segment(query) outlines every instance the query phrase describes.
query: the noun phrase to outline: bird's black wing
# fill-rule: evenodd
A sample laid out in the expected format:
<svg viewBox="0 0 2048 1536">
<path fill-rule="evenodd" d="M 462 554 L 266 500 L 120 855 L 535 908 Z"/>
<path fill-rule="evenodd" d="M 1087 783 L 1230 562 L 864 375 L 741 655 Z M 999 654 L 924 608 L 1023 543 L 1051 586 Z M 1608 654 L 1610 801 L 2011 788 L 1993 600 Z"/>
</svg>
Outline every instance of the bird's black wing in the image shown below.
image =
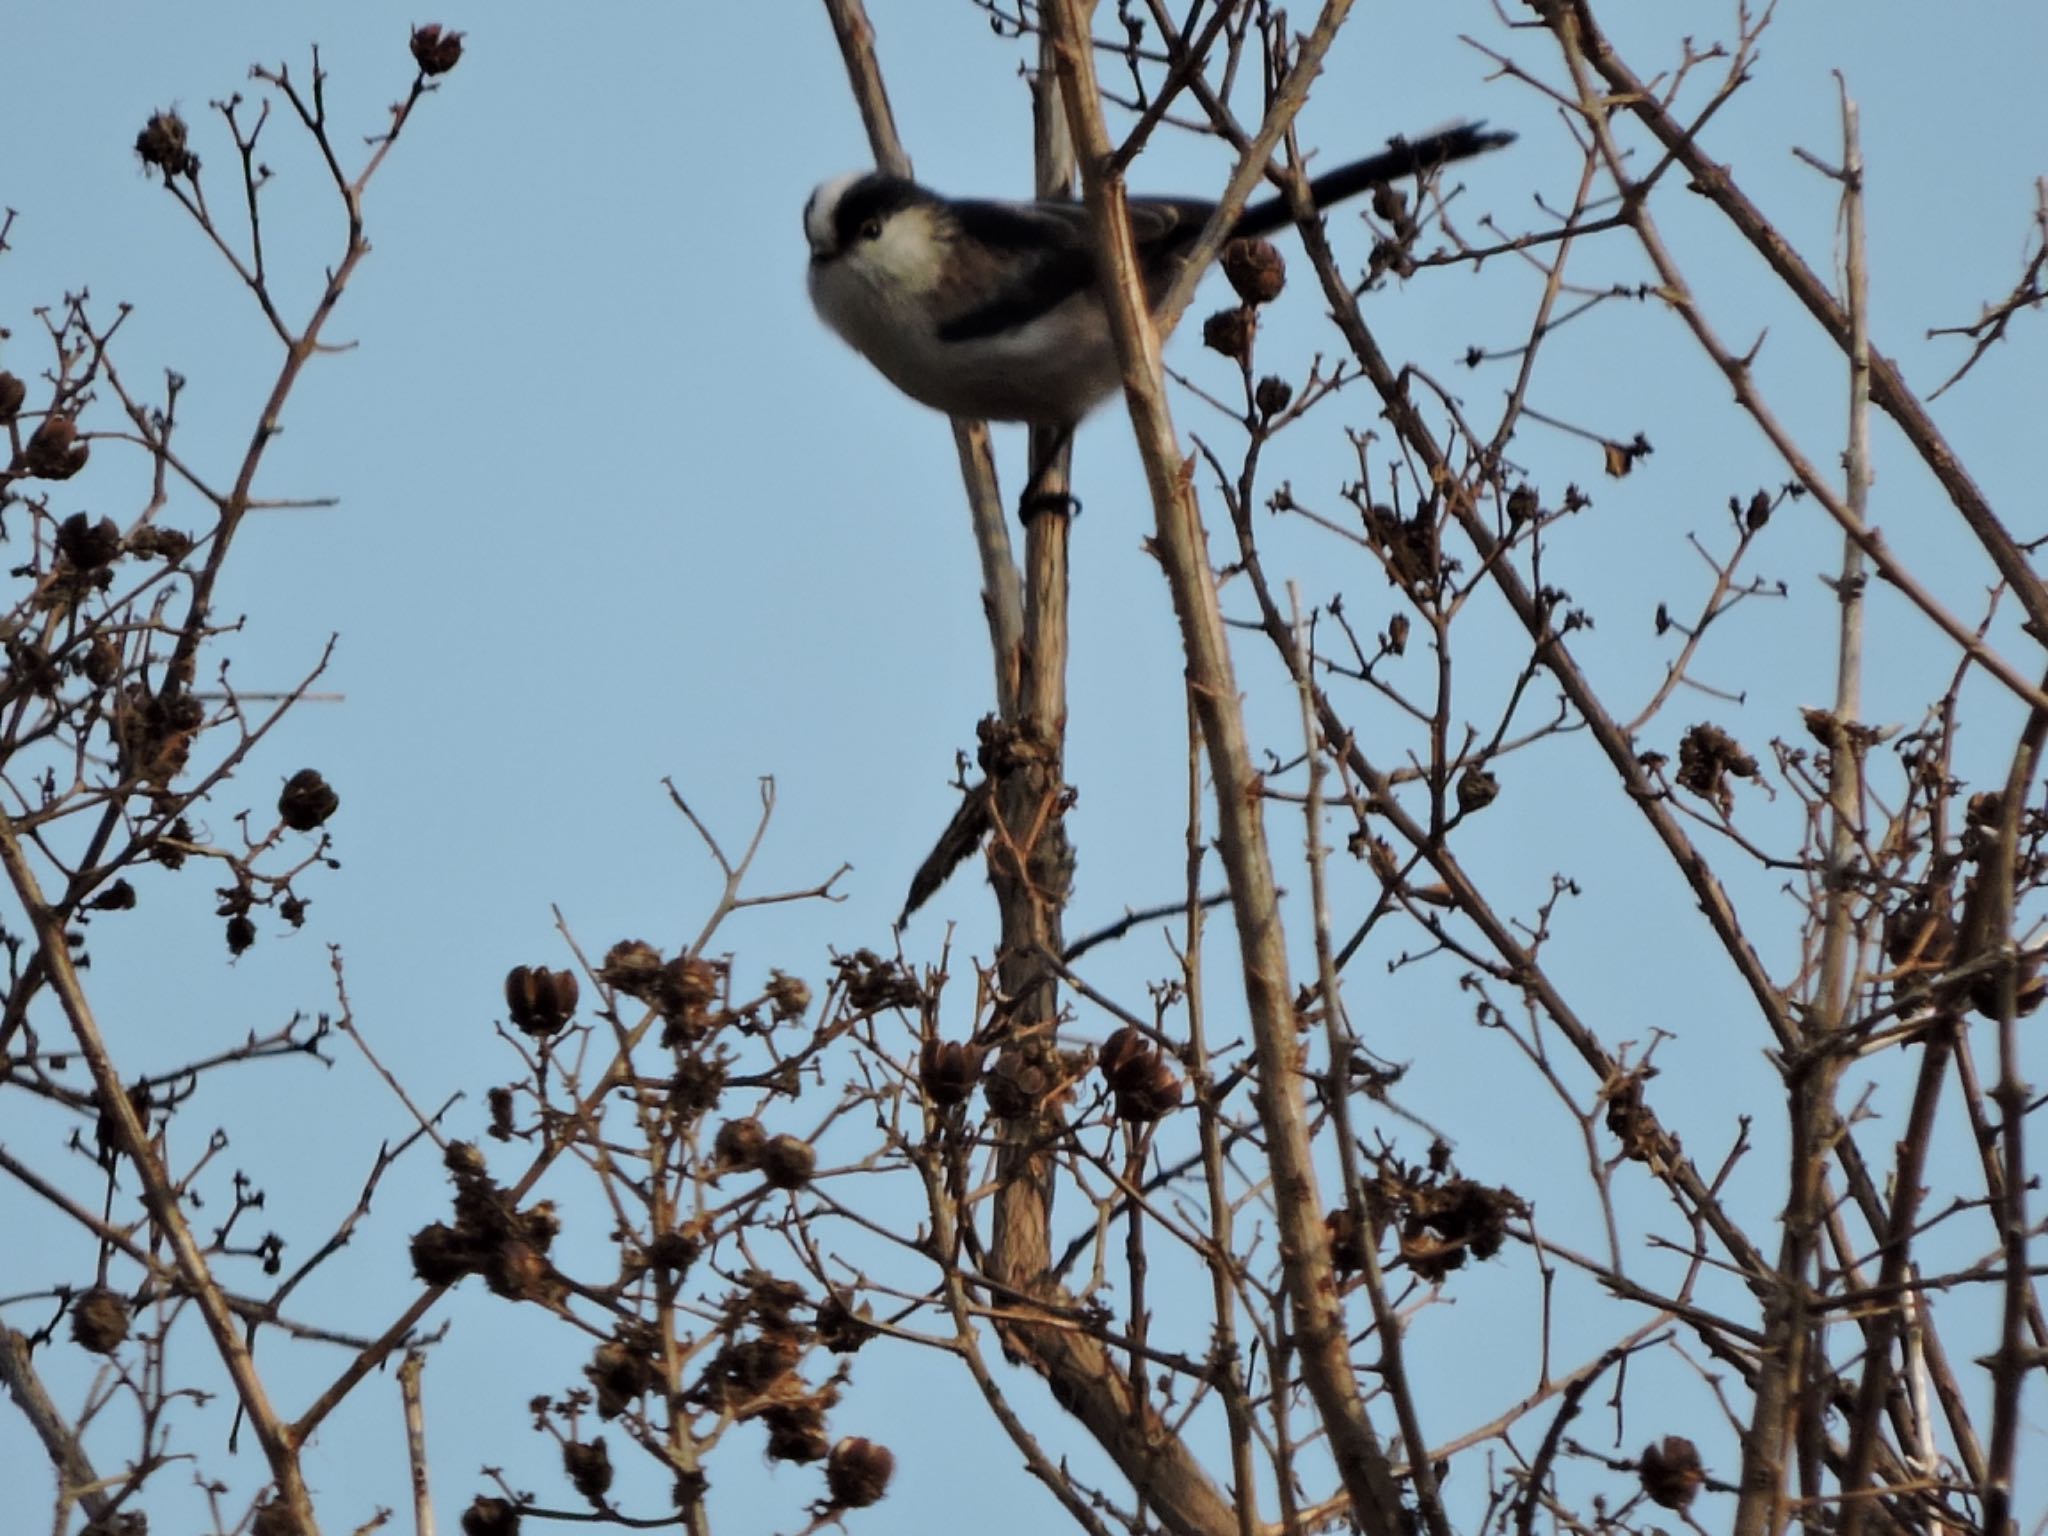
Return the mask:
<svg viewBox="0 0 2048 1536">
<path fill-rule="evenodd" d="M 1025 203 L 962 201 L 949 206 L 959 234 L 953 245 L 955 302 L 938 328 L 939 339 L 950 342 L 987 338 L 1027 325 L 1096 283 L 1092 233 L 1085 208 L 1080 203 L 1052 201 Z M 1144 198 L 1130 200 L 1130 215 L 1140 264 L 1148 270 L 1196 235 L 1215 205 L 1195 200 Z"/>
</svg>

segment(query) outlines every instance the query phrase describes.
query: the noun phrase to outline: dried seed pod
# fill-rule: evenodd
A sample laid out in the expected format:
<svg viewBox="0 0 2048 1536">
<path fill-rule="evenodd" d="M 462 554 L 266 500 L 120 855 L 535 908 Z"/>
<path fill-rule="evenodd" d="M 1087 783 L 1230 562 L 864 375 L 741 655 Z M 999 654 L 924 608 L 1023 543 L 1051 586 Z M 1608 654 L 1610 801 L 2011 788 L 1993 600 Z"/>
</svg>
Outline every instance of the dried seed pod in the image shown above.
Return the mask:
<svg viewBox="0 0 2048 1536">
<path fill-rule="evenodd" d="M 509 1300 L 554 1304 L 567 1293 L 564 1284 L 547 1259 L 542 1246 L 522 1237 L 508 1237 L 493 1246 L 486 1255 L 482 1269 L 486 1283 L 494 1293 Z"/>
<path fill-rule="evenodd" d="M 782 1134 L 769 1139 L 761 1152 L 758 1166 L 766 1182 L 773 1187 L 786 1190 L 794 1190 L 806 1187 L 816 1170 L 816 1151 L 809 1143 L 794 1135 Z"/>
<path fill-rule="evenodd" d="M 645 1353 L 615 1338 L 599 1345 L 584 1373 L 595 1389 L 599 1415 L 606 1419 L 615 1418 L 659 1383 L 659 1372 Z"/>
<path fill-rule="evenodd" d="M 1267 303 L 1278 297 L 1284 288 L 1286 273 L 1285 261 L 1279 250 L 1271 242 L 1258 238 L 1232 240 L 1224 246 L 1220 261 L 1225 276 L 1239 296 L 1248 306 Z"/>
<path fill-rule="evenodd" d="M 237 913 L 229 918 L 225 927 L 225 940 L 232 956 L 238 956 L 247 951 L 256 941 L 257 931 L 253 920 L 245 914 Z"/>
<path fill-rule="evenodd" d="M 1333 1264 L 1340 1273 L 1358 1273 L 1366 1269 L 1366 1251 L 1361 1226 L 1354 1212 L 1348 1207 L 1337 1207 L 1325 1216 L 1325 1228 L 1330 1244 Z"/>
<path fill-rule="evenodd" d="M 102 517 L 95 522 L 83 511 L 67 517 L 59 526 L 55 540 L 56 549 L 61 559 L 77 572 L 92 572 L 104 568 L 121 554 L 122 536 L 119 528 L 110 517 Z"/>
<path fill-rule="evenodd" d="M 614 1473 L 605 1441 L 601 1437 L 588 1443 L 565 1443 L 562 1448 L 565 1473 L 578 1492 L 595 1504 L 601 1501 L 612 1485 Z"/>
<path fill-rule="evenodd" d="M 1706 1479 L 1697 1447 L 1688 1438 L 1673 1435 L 1646 1447 L 1639 1461 L 1639 1474 L 1644 1493 L 1655 1503 L 1667 1509 L 1683 1510 L 1689 1507 Z"/>
<path fill-rule="evenodd" d="M 919 1078 L 927 1097 L 935 1105 L 948 1106 L 964 1102 L 971 1096 L 979 1079 L 983 1060 L 983 1050 L 966 1043 L 944 1042 L 932 1038 L 925 1041 L 920 1054 Z"/>
<path fill-rule="evenodd" d="M 1164 1057 L 1139 1030 L 1126 1026 L 1113 1033 L 1104 1045 L 1097 1061 L 1113 1094 L 1119 1116 L 1132 1122 L 1153 1122 L 1180 1105 L 1183 1083 L 1167 1064 Z"/>
<path fill-rule="evenodd" d="M 1497 798 L 1499 791 L 1498 779 L 1485 769 L 1472 765 L 1463 770 L 1456 783 L 1456 796 L 1460 810 L 1469 814 L 1485 808 Z"/>
<path fill-rule="evenodd" d="M 810 988 L 803 980 L 788 975 L 778 969 L 772 972 L 765 990 L 771 1003 L 773 1014 L 777 1022 L 788 1022 L 801 1018 L 811 1004 L 812 996 Z"/>
<path fill-rule="evenodd" d="M 415 27 L 410 37 L 410 50 L 422 75 L 439 76 L 452 70 L 461 59 L 463 33 L 445 30 L 441 24 L 429 23 Z"/>
<path fill-rule="evenodd" d="M 1529 521 L 1539 514 L 1540 508 L 1538 496 L 1534 488 L 1525 483 L 1516 486 L 1507 498 L 1506 509 L 1510 524 L 1519 524 Z"/>
<path fill-rule="evenodd" d="M 188 147 L 188 128 L 181 116 L 174 110 L 164 110 L 153 114 L 138 135 L 134 147 L 143 162 L 162 171 L 167 181 L 180 175 L 193 176 L 199 171 L 199 159 Z"/>
<path fill-rule="evenodd" d="M 984 1091 L 990 1110 L 1000 1118 L 1016 1118 L 1030 1113 L 1053 1091 L 1055 1084 L 1051 1074 L 1026 1051 L 1015 1046 L 1008 1046 L 998 1055 L 984 1082 Z"/>
<path fill-rule="evenodd" d="M 1202 333 L 1204 345 L 1241 364 L 1250 358 L 1256 325 L 1255 311 L 1246 305 L 1235 308 L 1216 311 L 1205 320 Z"/>
<path fill-rule="evenodd" d="M 477 1270 L 480 1262 L 468 1238 L 443 1223 L 435 1222 L 417 1231 L 411 1238 L 410 1255 L 415 1275 L 424 1283 L 439 1286 L 451 1285 Z"/>
<path fill-rule="evenodd" d="M 494 1139 L 510 1140 L 514 1131 L 514 1097 L 511 1089 L 502 1085 L 493 1087 L 487 1091 L 487 1101 L 490 1117 L 488 1132 Z"/>
<path fill-rule="evenodd" d="M 1293 388 L 1287 381 L 1275 375 L 1266 375 L 1259 380 L 1254 393 L 1254 403 L 1261 415 L 1270 418 L 1285 411 L 1293 399 Z"/>
<path fill-rule="evenodd" d="M 876 1336 L 878 1330 L 871 1324 L 872 1308 L 863 1303 L 858 1311 L 850 1311 L 838 1296 L 832 1295 L 819 1304 L 814 1325 L 819 1341 L 831 1352 L 839 1354 L 854 1354 L 870 1339 Z"/>
<path fill-rule="evenodd" d="M 89 457 L 89 444 L 76 441 L 76 427 L 72 418 L 53 414 L 44 418 L 23 449 L 21 456 L 22 473 L 30 477 L 58 480 L 71 478 L 84 467 Z"/>
<path fill-rule="evenodd" d="M 656 1237 L 645 1252 L 650 1265 L 667 1271 L 679 1281 L 685 1275 L 701 1253 L 703 1245 L 700 1239 L 679 1229 L 663 1233 Z"/>
<path fill-rule="evenodd" d="M 521 1518 L 518 1508 L 506 1499 L 479 1495 L 461 1518 L 462 1536 L 520 1536 Z"/>
<path fill-rule="evenodd" d="M 562 1029 L 573 1015 L 579 999 L 580 989 L 575 973 L 567 969 L 556 971 L 541 967 L 516 966 L 508 972 L 505 983 L 505 993 L 511 1020 L 516 1027 L 532 1038 L 544 1039 Z"/>
<path fill-rule="evenodd" d="M 850 1007 L 862 1013 L 886 1007 L 915 1008 L 923 1001 L 923 992 L 910 972 L 897 961 L 885 958 L 868 949 L 860 949 L 851 956 L 835 958 L 834 965 Z"/>
<path fill-rule="evenodd" d="M 128 1304 L 119 1294 L 105 1287 L 95 1287 L 76 1296 L 71 1303 L 71 1332 L 73 1340 L 86 1350 L 99 1355 L 111 1355 L 127 1338 L 130 1326 Z"/>
<path fill-rule="evenodd" d="M 1125 1120 L 1138 1123 L 1148 1123 L 1158 1120 L 1180 1106 L 1184 1085 L 1159 1052 L 1152 1052 L 1141 1070 L 1134 1072 L 1116 1089 L 1115 1098 L 1117 1113 Z"/>
<path fill-rule="evenodd" d="M 16 418 L 26 398 L 26 386 L 23 380 L 11 372 L 0 371 L 0 425 L 9 424 Z"/>
<path fill-rule="evenodd" d="M 601 983 L 644 1002 L 650 1000 L 660 979 L 662 959 L 658 950 L 643 940 L 626 940 L 612 945 L 596 975 Z"/>
<path fill-rule="evenodd" d="M 295 772 L 286 782 L 278 802 L 278 812 L 285 825 L 293 831 L 311 831 L 325 823 L 339 808 L 339 796 L 316 769 L 306 768 Z"/>
<path fill-rule="evenodd" d="M 758 1119 L 750 1116 L 727 1121 L 721 1126 L 713 1142 L 714 1155 L 721 1169 L 751 1170 L 759 1166 L 768 1139 L 764 1128 Z"/>
<path fill-rule="evenodd" d="M 724 1062 L 693 1053 L 680 1056 L 669 1086 L 668 1103 L 676 1113 L 693 1117 L 716 1108 L 726 1082 L 726 1070 Z"/>
<path fill-rule="evenodd" d="M 822 1408 L 809 1401 L 769 1410 L 761 1416 L 770 1430 L 766 1454 L 770 1459 L 803 1463 L 815 1462 L 827 1458 L 831 1445 L 826 1435 Z"/>
<path fill-rule="evenodd" d="M 895 1466 L 894 1454 L 886 1447 L 862 1437 L 845 1437 L 832 1447 L 826 1465 L 826 1478 L 832 1504 L 841 1508 L 865 1508 L 877 1503 L 884 1495 Z"/>
</svg>

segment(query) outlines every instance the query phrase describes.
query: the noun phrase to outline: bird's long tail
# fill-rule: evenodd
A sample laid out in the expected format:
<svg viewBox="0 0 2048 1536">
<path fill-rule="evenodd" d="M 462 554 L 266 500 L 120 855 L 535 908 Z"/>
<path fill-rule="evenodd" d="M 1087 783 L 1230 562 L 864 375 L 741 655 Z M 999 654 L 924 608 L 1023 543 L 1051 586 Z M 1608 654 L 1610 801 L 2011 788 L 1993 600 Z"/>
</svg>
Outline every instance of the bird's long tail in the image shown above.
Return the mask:
<svg viewBox="0 0 2048 1536">
<path fill-rule="evenodd" d="M 1511 143 L 1517 135 L 1507 130 L 1488 130 L 1483 123 L 1467 123 L 1440 130 L 1414 140 L 1396 139 L 1382 152 L 1315 177 L 1309 183 L 1310 198 L 1318 209 L 1326 209 L 1369 188 L 1482 154 Z M 1285 197 L 1277 195 L 1248 206 L 1235 228 L 1237 236 L 1260 236 L 1282 229 L 1293 221 Z"/>
</svg>

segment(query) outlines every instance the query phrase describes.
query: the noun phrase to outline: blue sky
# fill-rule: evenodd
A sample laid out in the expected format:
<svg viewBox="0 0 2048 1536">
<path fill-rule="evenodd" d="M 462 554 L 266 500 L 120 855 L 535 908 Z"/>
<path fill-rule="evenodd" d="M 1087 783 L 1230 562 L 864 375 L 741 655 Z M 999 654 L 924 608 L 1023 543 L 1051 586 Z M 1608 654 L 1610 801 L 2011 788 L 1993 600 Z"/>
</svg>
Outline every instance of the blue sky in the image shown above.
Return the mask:
<svg viewBox="0 0 2048 1536">
<path fill-rule="evenodd" d="M 823 12 L 804 5 L 621 5 L 593 13 L 509 3 L 439 18 L 470 33 L 466 59 L 417 117 L 368 201 L 374 248 L 337 324 L 357 349 L 319 363 L 292 402 L 260 491 L 339 498 L 336 510 L 269 513 L 248 530 L 223 607 L 248 617 L 231 650 L 240 687 L 288 687 L 339 634 L 328 690 L 250 761 L 220 820 L 308 763 L 337 784 L 340 871 L 320 881 L 303 935 L 269 932 L 230 972 L 207 903 L 164 893 L 100 938 L 94 979 L 131 1066 L 178 1059 L 331 1004 L 323 943 L 342 947 L 358 1022 L 424 1103 L 465 1089 L 470 1126 L 504 1061 L 490 1031 L 505 966 L 563 960 L 552 908 L 590 952 L 628 935 L 673 945 L 695 932 L 718 880 L 659 785 L 669 775 L 711 826 L 742 842 L 767 773 L 780 802 L 758 869 L 762 888 L 804 887 L 850 861 L 842 905 L 742 915 L 725 933 L 745 972 L 822 975 L 826 946 L 882 945 L 914 864 L 950 812 L 953 761 L 991 700 L 975 567 L 944 422 L 899 398 L 815 321 L 804 298 L 800 207 L 814 182 L 864 161 L 864 141 Z M 0 67 L 0 202 L 19 211 L 0 273 L 7 367 L 42 367 L 32 307 L 76 289 L 133 306 L 121 355 L 130 378 L 182 372 L 188 452 L 224 469 L 238 452 L 271 366 L 259 315 L 129 148 L 150 110 L 175 104 L 192 120 L 221 205 L 232 157 L 205 104 L 318 41 L 350 144 L 409 79 L 406 8 L 242 4 L 176 8 L 17 7 Z M 2048 12 L 2010 0 L 1930 19 L 1923 7 L 1786 7 L 1710 145 L 1819 270 L 1832 270 L 1835 190 L 1788 151 L 1836 152 L 1835 68 L 1863 105 L 1877 337 L 1924 393 L 1960 354 L 1924 331 L 1970 318 L 2017 273 L 2048 132 L 2034 101 Z M 1620 699 L 1646 698 L 1668 658 L 1648 627 L 1656 601 L 1698 601 L 1683 532 L 1720 537 L 1726 496 L 1787 478 L 1669 318 L 1617 303 L 1559 338 L 1532 401 L 1622 439 L 1644 430 L 1658 450 L 1627 482 L 1604 481 L 1590 445 L 1530 428 L 1515 449 L 1545 490 L 1586 486 L 1597 511 L 1557 533 L 1549 575 L 1600 616 L 1583 654 Z M 1079 438 L 1069 776 L 1080 788 L 1075 932 L 1177 892 L 1185 745 L 1179 660 L 1133 450 L 1113 408 Z M 1729 1099 L 1762 1078 L 1756 1024 L 1636 822 L 1579 820 L 1556 798 L 1585 764 L 1563 745 L 1540 754 L 1519 804 L 1469 855 L 1526 913 L 1560 869 L 1588 887 L 1574 971 L 1617 1040 L 1635 1013 L 1679 1036 L 1665 1055 L 1706 1087 L 1669 1107 L 1705 1162 L 1730 1133 Z M 1566 201 L 1578 164 L 1553 113 L 1458 39 L 1462 31 L 1550 64 L 1480 3 L 1362 8 L 1301 122 L 1327 163 L 1453 117 L 1486 117 L 1524 138 L 1468 174 L 1463 212 L 1530 221 L 1530 191 Z M 1018 55 L 965 0 L 872 0 L 885 72 L 919 175 L 944 191 L 1022 194 L 1030 184 L 1030 131 Z M 330 1073 L 281 1066 L 219 1107 L 281 1210 L 314 1232 L 341 1212 L 402 1113 L 345 1054 Z M 577 1351 L 480 1296 L 459 1296 L 427 1385 L 444 1520 L 465 1503 L 478 1464 L 553 1459 L 524 1427 L 526 1398 L 563 1385 Z M 937 1361 L 868 1359 L 838 1427 L 905 1424 L 892 1526 L 955 1525 L 962 1468 L 1004 1490 L 976 1519 L 994 1536 L 1040 1529 L 1053 1513 Z M 1797 508 L 1763 561 L 1792 597 L 1746 614 L 1704 669 L 1745 702 L 1677 706 L 1645 734 L 1660 749 L 1709 712 L 1757 748 L 1826 696 L 1833 535 Z M 1841 432 L 1840 364 L 1705 210 L 1671 198 L 1659 216 L 1727 338 L 1767 336 L 1759 377 L 1815 458 L 1833 465 Z M 2030 457 L 2048 384 L 2037 314 L 1938 407 L 1938 418 L 2020 538 L 2042 533 Z M 1458 369 L 1465 348 L 1513 341 L 1536 283 L 1501 264 L 1380 292 L 1368 310 L 1388 347 L 1492 410 L 1506 375 Z M 1923 474 L 1882 440 L 1875 521 L 1969 615 L 1989 578 Z M 337 236 L 334 205 L 290 124 L 272 122 L 269 220 L 289 313 L 303 312 Z M 424 1158 L 391 1185 L 359 1243 L 380 1255 L 315 1295 L 370 1327 L 404 1292 L 403 1236 L 446 1202 Z M 1420 1113 L 1458 1125 L 1467 1172 L 1503 1181 L 1552 1112 L 1471 1108 L 1492 1086 L 1424 1067 L 1403 1086 Z M 329 1430 L 318 1475 L 361 1496 L 330 1517 L 338 1528 L 403 1495 L 394 1391 Z M 1911 721 L 1952 663 L 1930 629 L 1879 594 L 1871 717 Z M 1421 1061 L 1469 1012 L 1437 976 L 1381 978 L 1369 968 L 1384 1055 Z M 910 927 L 906 953 L 987 956 L 990 902 L 970 871 Z M 1299 278 L 1269 320 L 1261 357 L 1294 374 L 1335 341 Z M 1465 1374 L 1515 1348 L 1527 1318 L 1469 1307 L 1427 1341 Z M 1139 189 L 1212 191 L 1228 164 L 1212 147 L 1163 137 L 1132 177 Z M 1620 43 L 1662 60 L 1729 17 L 1614 6 Z M 1332 500 L 1362 400 L 1302 432 L 1294 483 Z M 1380 578 L 1330 570 L 1306 543 L 1297 572 L 1312 603 L 1343 583 L 1379 620 Z M 799 1473 L 734 1467 L 731 1497 L 766 1476 L 780 1530 L 809 1488 Z M 1129 997 L 1172 962 L 1147 938 L 1101 972 Z M 80 480 L 77 504 L 126 520 L 135 479 Z M 1512 1394 L 1440 1387 L 1447 1430 Z M 1640 283 L 1641 260 L 1592 250 L 1578 279 Z M 1187 336 L 1168 360 L 1220 388 L 1230 375 Z M 1987 696 L 1973 750 L 2002 751 L 2012 712 Z M 57 1127 L 0 1127 L 11 1150 L 53 1158 Z M 1786 944 L 1767 881 L 1752 908 L 1774 964 Z M 1466 701 L 1479 721 L 1506 682 L 1473 665 Z M 1253 718 L 1285 752 L 1289 699 L 1273 693 Z M 944 1405 L 946 1455 L 912 1452 L 932 1404 Z M 1227 444 L 1229 426 L 1185 400 L 1179 425 Z M 0 1414 L 0 1463 L 26 1453 L 19 1419 Z M 1271 693 L 1273 667 L 1248 651 L 1241 680 Z M 997 438 L 1012 485 L 1023 455 L 1014 430 Z M 1745 1168 L 1767 1201 L 1774 1162 Z M 0 1296 L 29 1284 L 0 1259 Z"/>
</svg>

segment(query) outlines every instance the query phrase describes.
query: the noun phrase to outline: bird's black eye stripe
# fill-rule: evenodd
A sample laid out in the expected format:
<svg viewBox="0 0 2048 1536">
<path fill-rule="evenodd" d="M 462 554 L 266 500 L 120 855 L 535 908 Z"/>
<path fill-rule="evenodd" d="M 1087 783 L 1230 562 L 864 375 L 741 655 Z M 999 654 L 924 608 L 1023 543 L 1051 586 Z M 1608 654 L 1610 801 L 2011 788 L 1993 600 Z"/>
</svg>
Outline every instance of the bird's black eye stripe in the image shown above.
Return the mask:
<svg viewBox="0 0 2048 1536">
<path fill-rule="evenodd" d="M 834 211 L 833 221 L 837 247 L 842 250 L 878 239 L 890 217 L 906 208 L 934 201 L 933 195 L 909 181 L 878 174 L 865 178 L 847 191 Z"/>
</svg>

